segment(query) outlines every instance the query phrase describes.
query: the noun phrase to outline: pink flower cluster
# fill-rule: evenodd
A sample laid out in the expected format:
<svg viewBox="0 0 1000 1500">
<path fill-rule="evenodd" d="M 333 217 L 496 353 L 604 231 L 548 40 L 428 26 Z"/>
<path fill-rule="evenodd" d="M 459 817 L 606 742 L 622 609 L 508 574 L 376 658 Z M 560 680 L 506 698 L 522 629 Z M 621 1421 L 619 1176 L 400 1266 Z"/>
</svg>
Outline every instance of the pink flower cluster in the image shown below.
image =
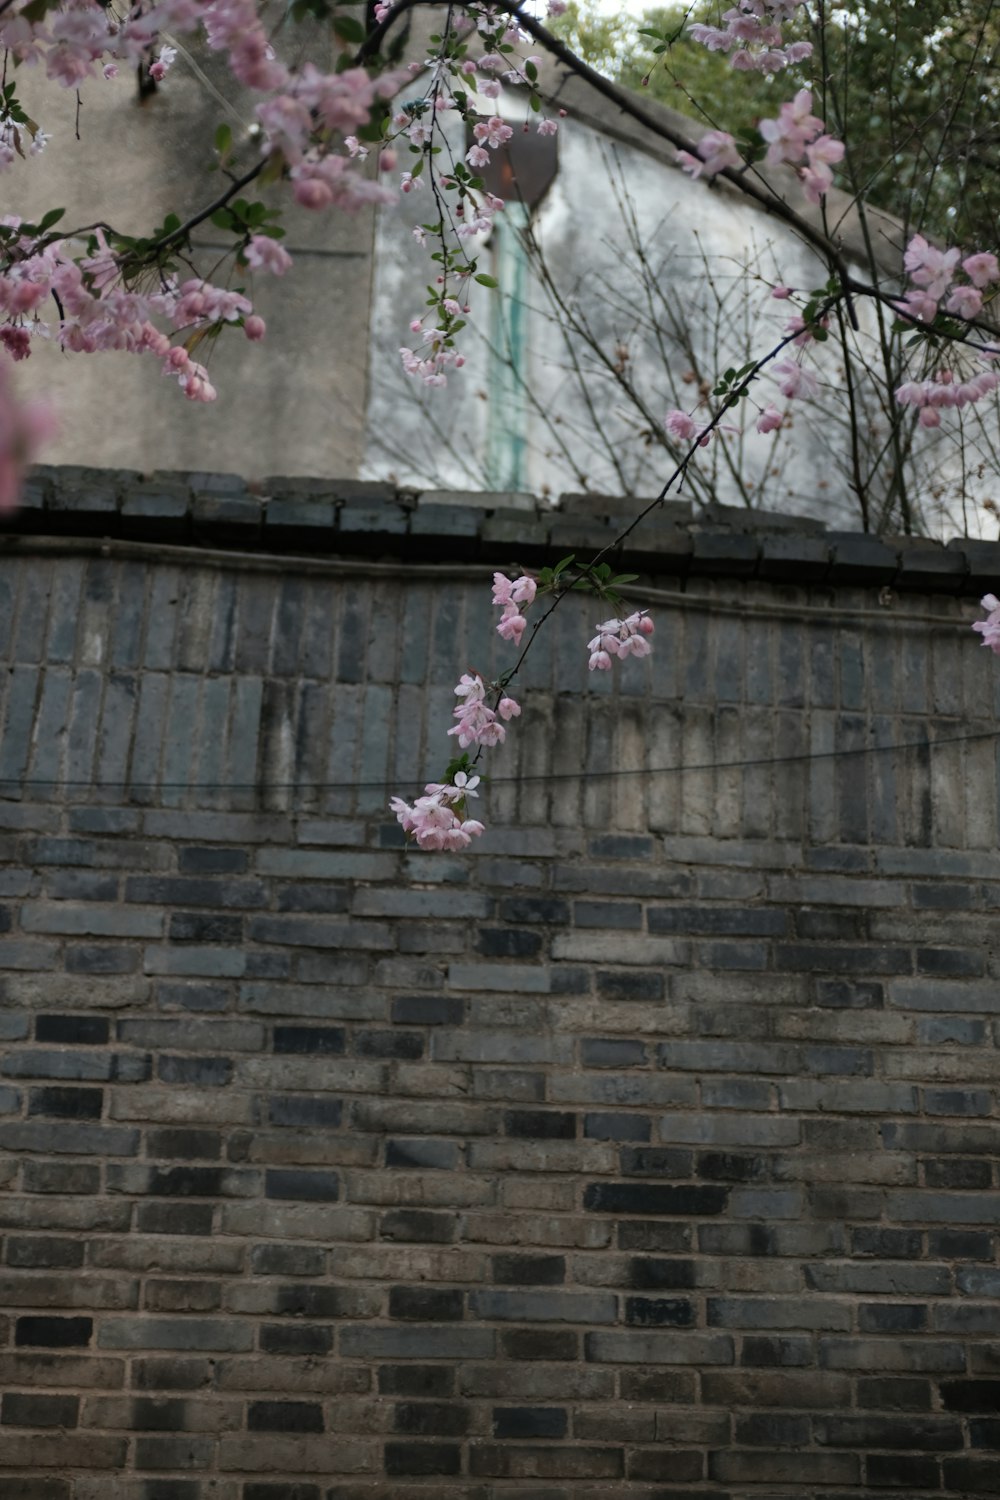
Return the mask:
<svg viewBox="0 0 1000 1500">
<path fill-rule="evenodd" d="M 953 247 L 944 251 L 932 246 L 919 234 L 911 238 L 904 255 L 904 267 L 913 286 L 896 306 L 919 323 L 932 323 L 937 316 L 940 302 L 947 313 L 966 319 L 976 318 L 983 308 L 983 292 L 1000 282 L 1000 266 L 995 255 L 988 252 L 978 252 L 963 258 L 961 250 Z M 968 280 L 963 283 L 955 280 L 960 264 Z"/>
<path fill-rule="evenodd" d="M 647 612 L 641 611 L 632 614 L 623 620 L 617 618 L 605 621 L 597 627 L 598 634 L 588 643 L 590 670 L 610 670 L 613 656 L 624 659 L 631 655 L 638 657 L 649 656 L 652 648 L 648 638 L 654 631 L 654 625 Z"/>
<path fill-rule="evenodd" d="M 982 644 L 986 646 L 996 654 L 1000 656 L 1000 600 L 994 594 L 988 594 L 981 599 L 981 606 L 988 611 L 988 618 L 984 621 L 977 621 L 972 624 L 972 629 L 982 635 Z"/>
<path fill-rule="evenodd" d="M 792 21 L 804 0 L 739 0 L 738 5 L 723 14 L 724 28 L 696 23 L 687 28 L 691 37 L 712 51 L 732 53 L 731 64 L 737 70 L 755 70 L 772 75 L 812 55 L 813 45 L 805 40 L 785 44 L 781 27 L 783 23 Z"/>
<path fill-rule="evenodd" d="M 843 143 L 824 132 L 824 122 L 811 114 L 812 96 L 810 89 L 802 89 L 797 92 L 792 101 L 782 104 L 777 119 L 761 119 L 759 126 L 760 135 L 768 144 L 766 159 L 770 166 L 785 162 L 798 168 L 805 196 L 810 203 L 818 203 L 832 185 L 832 165 L 842 160 L 845 148 Z"/>
<path fill-rule="evenodd" d="M 496 628 L 501 637 L 518 645 L 526 625 L 526 619 L 520 605 L 529 606 L 535 599 L 537 588 L 535 580 L 527 575 L 521 575 L 514 581 L 498 571 L 494 575 L 493 590 L 493 603 L 502 609 L 502 617 Z"/>
<path fill-rule="evenodd" d="M 697 156 L 682 150 L 677 152 L 676 160 L 693 180 L 702 176 L 711 177 L 727 167 L 738 167 L 743 165 L 734 138 L 725 131 L 709 130 L 696 145 Z"/>
<path fill-rule="evenodd" d="M 506 731 L 497 716 L 506 721 L 521 714 L 521 708 L 513 698 L 501 697 L 495 712 L 486 702 L 487 689 L 480 675 L 464 674 L 453 692 L 462 700 L 452 713 L 459 720 L 447 733 L 457 737 L 460 747 L 464 749 L 472 745 L 491 746 L 505 742 Z"/>
<path fill-rule="evenodd" d="M 56 241 L 37 251 L 31 238 L 16 239 L 10 265 L 0 275 L 0 316 L 7 319 L 0 332 L 0 341 L 14 360 L 28 357 L 32 335 L 49 336 L 53 330 L 40 316 L 40 308 L 50 298 L 59 315 L 54 329 L 57 342 L 68 351 L 87 354 L 112 350 L 152 354 L 161 360 L 164 373 L 175 377 L 188 399 L 208 403 L 217 397 L 204 366 L 190 358 L 190 336 L 226 324 L 242 324 L 248 337 L 258 340 L 265 329 L 246 296 L 194 277 L 180 284 L 167 279 L 156 293 L 128 290 L 122 285 L 120 264 L 108 246 L 102 230 L 94 232 L 95 251 L 74 257 L 71 241 Z M 9 217 L 5 223 L 16 231 L 20 222 Z M 167 323 L 170 333 L 157 326 L 154 317 Z M 183 333 L 183 342 L 172 342 L 171 333 Z"/>
<path fill-rule="evenodd" d="M 960 408 L 973 403 L 994 392 L 1000 387 L 1000 376 L 994 370 L 983 370 L 966 380 L 956 381 L 953 371 L 941 368 L 931 379 L 903 383 L 895 392 L 897 402 L 901 405 L 911 405 L 919 409 L 919 424 L 927 429 L 940 427 L 940 411 L 944 408 Z"/>
<path fill-rule="evenodd" d="M 389 803 L 405 833 L 413 837 L 420 848 L 427 850 L 457 850 L 467 846 L 473 836 L 481 836 L 485 826 L 477 820 L 464 818 L 466 798 L 476 798 L 480 777 L 458 772 L 453 784 L 428 783 L 425 788 L 425 794 L 410 805 L 401 798 L 393 797 Z"/>
</svg>

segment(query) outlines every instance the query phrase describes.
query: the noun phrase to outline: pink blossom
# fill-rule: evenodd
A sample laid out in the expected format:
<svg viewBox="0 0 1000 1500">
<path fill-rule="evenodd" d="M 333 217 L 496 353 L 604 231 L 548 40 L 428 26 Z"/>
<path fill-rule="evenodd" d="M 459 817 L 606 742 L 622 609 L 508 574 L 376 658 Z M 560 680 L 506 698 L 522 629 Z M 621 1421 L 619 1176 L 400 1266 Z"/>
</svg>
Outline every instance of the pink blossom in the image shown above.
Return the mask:
<svg viewBox="0 0 1000 1500">
<path fill-rule="evenodd" d="M 611 665 L 611 657 L 625 658 L 630 655 L 641 657 L 649 655 L 652 649 L 648 637 L 653 631 L 653 623 L 645 611 L 636 612 L 624 619 L 610 619 L 597 626 L 597 635 L 587 644 L 590 655 L 588 665 L 590 670 L 608 670 Z"/>
<path fill-rule="evenodd" d="M 795 360 L 787 359 L 773 364 L 770 369 L 770 374 L 777 380 L 780 392 L 787 398 L 810 398 L 818 393 L 818 381 L 814 375 Z"/>
<path fill-rule="evenodd" d="M 784 300 L 789 298 L 792 294 L 793 289 L 787 286 L 779 284 L 773 287 L 771 293 L 771 297 L 777 300 Z"/>
<path fill-rule="evenodd" d="M 679 409 L 670 409 L 664 419 L 664 426 L 669 436 L 678 442 L 692 442 L 700 429 L 689 414 Z"/>
<path fill-rule="evenodd" d="M 516 604 L 511 603 L 506 606 L 500 622 L 496 628 L 498 634 L 504 639 L 518 645 L 526 627 L 526 619 L 520 612 Z"/>
<path fill-rule="evenodd" d="M 974 622 L 971 628 L 982 635 L 982 644 L 988 647 L 996 654 L 1000 655 L 1000 601 L 995 594 L 988 594 L 981 599 L 982 608 L 988 611 L 988 620 Z"/>
<path fill-rule="evenodd" d="M 252 268 L 262 268 L 277 276 L 284 275 L 293 264 L 291 256 L 274 238 L 264 235 L 253 235 L 244 252 L 244 258 Z"/>
<path fill-rule="evenodd" d="M 245 319 L 243 326 L 247 339 L 255 342 L 264 339 L 266 332 L 266 321 L 258 315 L 254 314 Z"/>
<path fill-rule="evenodd" d="M 742 163 L 733 137 L 725 131 L 708 131 L 696 145 L 697 157 L 685 151 L 679 151 L 676 158 L 685 172 L 695 179 L 702 175 L 710 177 L 727 167 L 739 167 Z"/>
<path fill-rule="evenodd" d="M 975 287 L 981 289 L 992 283 L 1000 281 L 1000 266 L 995 255 L 987 252 L 981 252 L 968 256 L 962 263 L 962 267 Z"/>
<path fill-rule="evenodd" d="M 756 431 L 761 434 L 766 434 L 779 429 L 782 425 L 784 418 L 783 414 L 774 405 L 768 405 L 761 413 L 756 422 Z"/>
<path fill-rule="evenodd" d="M 513 717 L 518 717 L 521 713 L 520 707 L 516 701 L 509 697 L 502 697 L 498 705 L 498 712 L 503 719 L 509 720 Z"/>
<path fill-rule="evenodd" d="M 485 119 L 477 121 L 473 128 L 474 137 L 479 144 L 487 146 L 491 149 L 495 149 L 511 139 L 513 132 L 512 128 L 498 115 L 492 115 Z"/>
<path fill-rule="evenodd" d="M 974 286 L 958 285 L 952 288 L 951 293 L 945 305 L 947 311 L 963 318 L 972 319 L 978 316 L 982 309 L 983 303 L 982 293 Z"/>
<path fill-rule="evenodd" d="M 543 119 L 538 122 L 537 129 L 537 134 L 545 136 L 551 136 L 556 134 L 558 130 L 558 125 L 556 121 L 549 119 Z"/>
</svg>

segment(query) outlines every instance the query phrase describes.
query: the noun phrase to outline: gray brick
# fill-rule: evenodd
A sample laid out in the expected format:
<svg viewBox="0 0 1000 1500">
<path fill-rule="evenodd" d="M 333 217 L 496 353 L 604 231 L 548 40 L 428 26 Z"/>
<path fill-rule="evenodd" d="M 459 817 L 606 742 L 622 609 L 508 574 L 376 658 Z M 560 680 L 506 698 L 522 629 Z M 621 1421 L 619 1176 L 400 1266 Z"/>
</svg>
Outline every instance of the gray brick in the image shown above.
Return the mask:
<svg viewBox="0 0 1000 1500">
<path fill-rule="evenodd" d="M 560 1322 L 590 1324 L 610 1324 L 617 1321 L 617 1298 L 611 1293 L 546 1291 L 512 1291 L 490 1290 L 469 1292 L 470 1315 L 489 1321 L 542 1322 Z"/>
<path fill-rule="evenodd" d="M 340 1354 L 346 1358 L 447 1360 L 490 1359 L 494 1356 L 495 1332 L 485 1328 L 419 1326 L 377 1327 L 358 1325 L 341 1328 L 339 1340 Z"/>
</svg>

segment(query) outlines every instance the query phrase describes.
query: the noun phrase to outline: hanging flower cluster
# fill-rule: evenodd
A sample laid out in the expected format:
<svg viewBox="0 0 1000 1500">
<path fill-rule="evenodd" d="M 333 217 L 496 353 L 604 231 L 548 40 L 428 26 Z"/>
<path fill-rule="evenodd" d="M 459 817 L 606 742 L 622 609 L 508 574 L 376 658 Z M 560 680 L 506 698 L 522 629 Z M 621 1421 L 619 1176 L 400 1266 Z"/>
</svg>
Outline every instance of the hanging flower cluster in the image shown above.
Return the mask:
<svg viewBox="0 0 1000 1500">
<path fill-rule="evenodd" d="M 724 13 L 721 19 L 726 25 L 718 27 L 699 23 L 692 24 L 688 29 L 689 36 L 710 50 L 732 54 L 731 65 L 736 70 L 748 71 L 753 70 L 772 75 L 811 56 L 814 48 L 807 40 L 785 43 L 781 25 L 792 21 L 805 0 L 739 0 L 738 5 Z"/>
<path fill-rule="evenodd" d="M 982 644 L 987 647 L 995 654 L 1000 655 L 1000 600 L 994 594 L 988 594 L 981 599 L 981 607 L 988 611 L 988 618 L 984 621 L 977 621 L 973 623 L 971 628 L 982 636 Z"/>
<path fill-rule="evenodd" d="M 428 783 L 424 795 L 416 799 L 412 806 L 397 796 L 391 799 L 390 806 L 404 830 L 423 850 L 458 850 L 468 845 L 473 837 L 484 833 L 483 823 L 464 817 L 466 799 L 478 797 L 479 776 L 458 772 L 452 784 Z"/>
<path fill-rule="evenodd" d="M 484 831 L 481 821 L 466 819 L 466 797 L 477 795 L 479 776 L 469 774 L 467 757 L 449 767 L 449 781 L 427 784 L 424 796 L 410 804 L 396 796 L 389 804 L 404 832 L 425 849 L 459 849 Z M 506 684 L 515 673 L 509 671 L 497 682 L 488 685 L 479 673 L 464 673 L 454 690 L 460 704 L 452 711 L 456 722 L 448 731 L 464 752 L 476 746 L 476 761 L 482 750 L 505 742 L 506 723 L 522 714 L 518 702 L 506 694 Z M 598 635 L 589 643 L 590 669 L 610 670 L 612 657 L 649 656 L 654 625 L 647 612 L 640 611 L 623 618 L 609 619 L 597 627 Z M 493 576 L 493 603 L 503 611 L 497 630 L 501 637 L 518 645 L 525 628 L 524 610 L 532 604 L 540 590 L 538 580 L 525 573 L 513 579 L 498 571 Z M 542 570 L 542 587 L 547 591 L 584 584 L 616 600 L 614 585 L 631 580 L 635 575 L 612 576 L 607 564 L 584 566 L 573 584 L 565 574 L 574 558 L 568 557 L 555 568 Z"/>
<path fill-rule="evenodd" d="M 625 619 L 610 619 L 597 626 L 597 634 L 588 644 L 590 670 L 610 670 L 613 656 L 624 659 L 631 655 L 642 658 L 649 655 L 652 648 L 648 638 L 654 631 L 654 624 L 646 611 L 633 613 Z"/>
</svg>

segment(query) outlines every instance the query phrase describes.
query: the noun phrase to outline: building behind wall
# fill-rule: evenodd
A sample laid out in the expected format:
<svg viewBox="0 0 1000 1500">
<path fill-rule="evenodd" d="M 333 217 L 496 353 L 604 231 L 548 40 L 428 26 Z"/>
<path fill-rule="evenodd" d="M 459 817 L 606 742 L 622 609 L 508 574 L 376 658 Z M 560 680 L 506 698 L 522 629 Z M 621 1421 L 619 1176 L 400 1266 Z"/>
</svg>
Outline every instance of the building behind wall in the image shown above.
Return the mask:
<svg viewBox="0 0 1000 1500">
<path fill-rule="evenodd" d="M 485 836 L 464 855 L 425 855 L 404 846 L 385 800 L 441 772 L 455 678 L 503 660 L 487 592 L 493 567 L 600 547 L 617 525 L 613 500 L 557 515 L 361 487 L 274 482 L 267 507 L 223 475 L 160 478 L 68 470 L 41 474 L 0 557 L 0 620 L 8 653 L 0 746 L 4 870 L 0 1092 L 2 1270 L 0 1496 L 13 1500 L 534 1500 L 867 1496 L 888 1489 L 951 1499 L 996 1491 L 997 1281 L 996 669 L 968 631 L 972 600 L 1000 573 L 1000 547 L 886 543 L 776 518 L 717 517 L 708 528 L 675 506 L 627 554 L 658 621 L 653 657 L 610 675 L 585 671 L 592 610 L 569 599 L 531 652 L 509 745 L 492 756 Z"/>
</svg>

